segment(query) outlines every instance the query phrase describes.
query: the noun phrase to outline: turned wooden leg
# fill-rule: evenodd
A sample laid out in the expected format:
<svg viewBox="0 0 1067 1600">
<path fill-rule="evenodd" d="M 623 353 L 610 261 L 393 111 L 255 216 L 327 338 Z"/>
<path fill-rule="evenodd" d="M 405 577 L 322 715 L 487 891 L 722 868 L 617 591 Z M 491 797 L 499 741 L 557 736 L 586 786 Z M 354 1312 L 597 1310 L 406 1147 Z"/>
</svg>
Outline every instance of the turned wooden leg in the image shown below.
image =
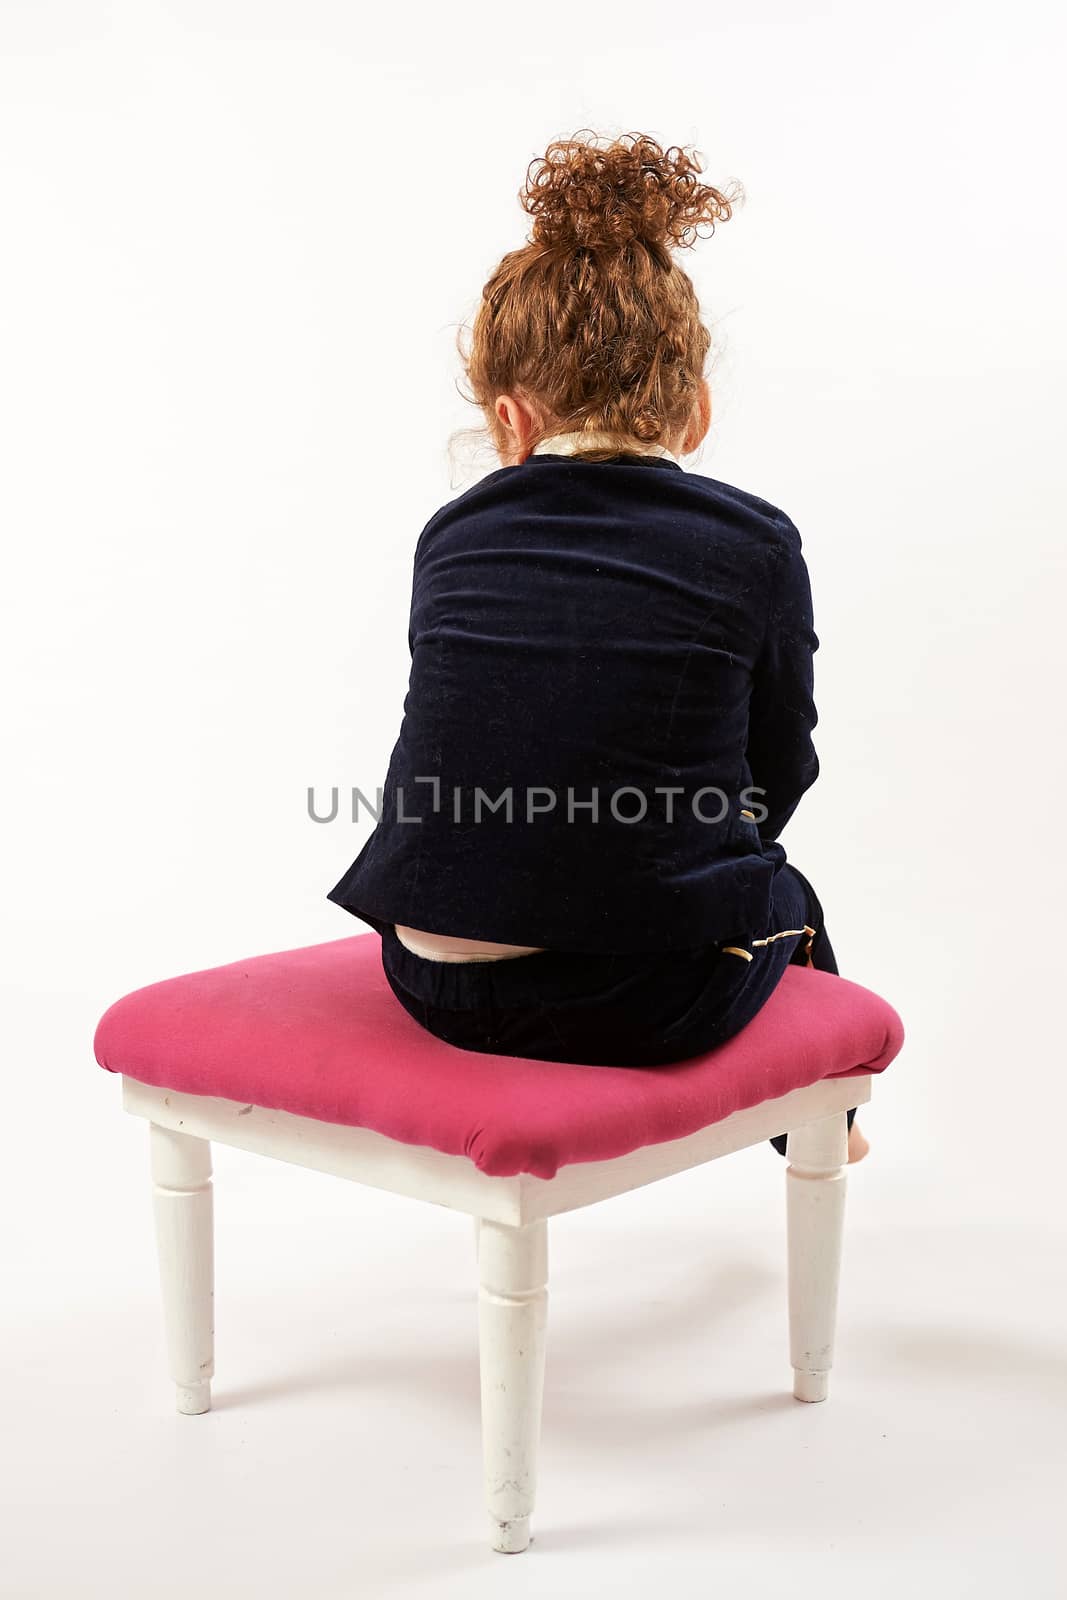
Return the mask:
<svg viewBox="0 0 1067 1600">
<path fill-rule="evenodd" d="M 829 1373 L 832 1363 L 842 1242 L 847 1166 L 847 1115 L 843 1112 L 788 1132 L 786 1158 L 790 1355 L 794 1373 L 794 1395 L 798 1400 L 813 1402 L 827 1398 Z"/>
<path fill-rule="evenodd" d="M 530 1540 L 530 1518 L 534 1505 L 543 1395 L 547 1307 L 547 1222 L 542 1219 L 520 1228 L 483 1218 L 480 1229 L 479 1261 L 479 1330 L 483 1456 L 492 1548 L 505 1554 L 526 1550 Z"/>
<path fill-rule="evenodd" d="M 210 1380 L 214 1373 L 213 1208 L 210 1142 L 150 1122 L 150 1141 L 156 1234 L 166 1340 L 178 1411 L 192 1416 L 210 1410 Z"/>
<path fill-rule="evenodd" d="M 482 1219 L 478 1216 L 473 1216 L 473 1228 L 474 1244 L 476 1261 L 478 1260 L 479 1252 L 480 1230 Z"/>
</svg>

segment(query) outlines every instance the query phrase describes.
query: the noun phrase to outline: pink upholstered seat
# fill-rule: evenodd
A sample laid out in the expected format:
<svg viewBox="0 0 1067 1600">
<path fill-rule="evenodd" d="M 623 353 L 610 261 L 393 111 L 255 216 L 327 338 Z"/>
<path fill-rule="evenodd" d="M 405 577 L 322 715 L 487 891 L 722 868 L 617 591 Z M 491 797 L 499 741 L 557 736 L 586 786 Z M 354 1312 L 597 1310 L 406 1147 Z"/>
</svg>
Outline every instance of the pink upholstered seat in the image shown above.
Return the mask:
<svg viewBox="0 0 1067 1600">
<path fill-rule="evenodd" d="M 889 1003 L 850 980 L 792 965 L 765 1008 L 739 1035 L 705 1056 L 658 1068 L 586 1066 L 472 1053 L 439 1041 L 420 1028 L 397 1003 L 380 968 L 380 938 L 370 933 L 244 960 L 155 983 L 119 999 L 100 1020 L 94 1042 L 96 1059 L 103 1068 L 160 1087 L 287 1111 L 326 1122 L 369 1128 L 402 1142 L 467 1156 L 486 1174 L 553 1176 L 564 1164 L 612 1158 L 644 1146 L 682 1137 L 745 1108 L 828 1077 L 881 1073 L 898 1052 L 904 1039 L 901 1021 Z"/>
</svg>

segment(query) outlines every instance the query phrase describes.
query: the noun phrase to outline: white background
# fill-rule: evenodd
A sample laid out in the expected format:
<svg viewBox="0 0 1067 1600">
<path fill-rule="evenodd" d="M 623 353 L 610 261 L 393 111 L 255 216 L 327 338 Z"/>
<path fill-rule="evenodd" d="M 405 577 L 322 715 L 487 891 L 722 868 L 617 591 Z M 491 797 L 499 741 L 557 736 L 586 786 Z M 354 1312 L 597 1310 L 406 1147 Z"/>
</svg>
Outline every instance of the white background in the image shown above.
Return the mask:
<svg viewBox="0 0 1067 1600">
<path fill-rule="evenodd" d="M 674 1591 L 893 1593 L 923 1571 L 944 1595 L 998 1593 L 1010 1572 L 1034 1598 L 1061 1592 L 1053 1498 L 1062 1467 L 1063 994 L 1064 281 L 1060 29 L 1051 6 L 805 4 L 380 8 L 318 3 L 0 4 L 0 512 L 4 536 L 6 1149 L 15 1309 L 12 1352 L 16 1595 L 179 1592 L 476 1594 L 504 1580 L 521 1592 Z M 503 1573 L 482 1532 L 472 1250 L 462 1218 L 217 1149 L 220 1350 L 216 1411 L 195 1422 L 172 1413 L 155 1297 L 145 1135 L 91 1055 L 94 1022 L 118 995 L 167 975 L 364 931 L 325 898 L 369 829 L 308 820 L 307 789 L 381 783 L 402 707 L 412 546 L 436 507 L 499 463 L 448 438 L 481 418 L 459 394 L 455 339 L 499 257 L 527 236 L 516 190 L 548 140 L 588 127 L 697 146 L 711 183 L 740 178 L 748 199 L 732 221 L 685 256 L 715 338 L 713 432 L 688 466 L 781 504 L 802 530 L 815 594 L 821 775 L 783 840 L 820 893 L 842 970 L 897 1005 L 909 1038 L 861 1116 L 873 1153 L 852 1175 L 835 1394 L 827 1407 L 786 1406 L 780 1159 L 768 1146 L 561 1221 L 554 1232 L 545 1451 L 535 1546 Z"/>
</svg>

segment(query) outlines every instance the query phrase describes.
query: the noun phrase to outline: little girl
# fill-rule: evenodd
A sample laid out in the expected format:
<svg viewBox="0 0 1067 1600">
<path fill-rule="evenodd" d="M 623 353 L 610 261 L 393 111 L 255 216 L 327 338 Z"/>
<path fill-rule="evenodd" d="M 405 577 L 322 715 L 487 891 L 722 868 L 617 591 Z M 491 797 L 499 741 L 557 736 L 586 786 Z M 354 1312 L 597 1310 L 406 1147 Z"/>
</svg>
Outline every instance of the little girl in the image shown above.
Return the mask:
<svg viewBox="0 0 1067 1600">
<path fill-rule="evenodd" d="M 520 200 L 534 221 L 528 244 L 506 255 L 485 285 L 464 367 L 502 465 L 432 515 L 415 545 L 408 692 L 374 833 L 328 897 L 381 933 L 383 969 L 399 1003 L 433 1035 L 469 1050 L 574 1063 L 657 1066 L 706 1052 L 736 1034 L 765 1004 L 791 961 L 838 971 L 813 887 L 787 859 L 778 836 L 816 775 L 812 600 L 798 532 L 788 517 L 761 498 L 681 466 L 708 433 L 711 406 L 704 366 L 710 343 L 691 280 L 671 254 L 728 217 L 737 198 L 700 183 L 697 160 L 633 133 L 607 144 L 595 136 L 556 142 L 529 168 Z M 849 1111 L 849 1160 L 868 1148 Z"/>
</svg>

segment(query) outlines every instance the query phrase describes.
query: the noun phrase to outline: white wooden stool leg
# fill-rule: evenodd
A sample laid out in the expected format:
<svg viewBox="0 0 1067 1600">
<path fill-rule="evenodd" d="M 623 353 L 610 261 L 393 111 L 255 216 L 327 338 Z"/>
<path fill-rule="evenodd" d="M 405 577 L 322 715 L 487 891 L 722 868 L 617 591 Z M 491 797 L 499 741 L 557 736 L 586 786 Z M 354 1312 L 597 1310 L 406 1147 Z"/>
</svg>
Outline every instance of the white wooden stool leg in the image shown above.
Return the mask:
<svg viewBox="0 0 1067 1600">
<path fill-rule="evenodd" d="M 479 1254 L 479 1249 L 481 1218 L 476 1215 L 473 1218 L 473 1228 L 475 1255 L 477 1261 Z"/>
<path fill-rule="evenodd" d="M 210 1410 L 210 1380 L 214 1372 L 214 1321 L 213 1210 L 211 1153 L 209 1141 L 149 1123 L 157 1248 L 166 1340 L 179 1413 L 198 1415 Z"/>
<path fill-rule="evenodd" d="M 480 1230 L 479 1261 L 479 1332 L 483 1458 L 492 1547 L 502 1553 L 518 1553 L 527 1548 L 530 1540 L 530 1520 L 535 1498 L 543 1394 L 547 1308 L 547 1223 L 543 1218 L 520 1228 L 483 1218 Z"/>
<path fill-rule="evenodd" d="M 798 1400 L 814 1402 L 827 1398 L 829 1373 L 832 1364 L 843 1231 L 847 1162 L 847 1114 L 842 1112 L 787 1133 L 787 1212 L 790 1356 L 794 1372 L 794 1395 Z"/>
</svg>

